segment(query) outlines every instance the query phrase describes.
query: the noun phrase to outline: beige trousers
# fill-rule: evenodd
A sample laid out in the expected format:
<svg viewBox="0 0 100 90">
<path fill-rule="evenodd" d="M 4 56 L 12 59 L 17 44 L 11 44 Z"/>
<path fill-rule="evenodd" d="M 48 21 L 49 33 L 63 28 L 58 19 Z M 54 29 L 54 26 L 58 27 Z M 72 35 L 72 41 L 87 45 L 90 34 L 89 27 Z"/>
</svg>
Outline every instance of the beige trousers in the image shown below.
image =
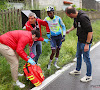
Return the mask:
<svg viewBox="0 0 100 90">
<path fill-rule="evenodd" d="M 16 51 L 15 51 L 11 48 L 8 46 L 0 43 L 0 52 L 6 59 L 10 65 L 11 73 L 13 80 L 16 81 L 18 80 L 18 72 L 19 60 L 19 56 Z"/>
</svg>

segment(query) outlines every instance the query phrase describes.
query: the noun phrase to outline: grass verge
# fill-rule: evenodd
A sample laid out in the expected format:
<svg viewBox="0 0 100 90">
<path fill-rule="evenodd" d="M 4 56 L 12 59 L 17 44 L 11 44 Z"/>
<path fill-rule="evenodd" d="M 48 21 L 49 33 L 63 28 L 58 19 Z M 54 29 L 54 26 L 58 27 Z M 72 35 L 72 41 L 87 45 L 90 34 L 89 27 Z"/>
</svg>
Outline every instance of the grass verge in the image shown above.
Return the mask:
<svg viewBox="0 0 100 90">
<path fill-rule="evenodd" d="M 28 89 L 33 87 L 33 86 L 30 81 L 26 81 L 25 77 L 23 76 L 24 77 L 19 77 L 19 80 L 24 83 L 25 83 L 26 87 L 23 89 L 21 89 L 16 86 L 11 85 L 13 84 L 13 82 L 11 76 L 11 74 L 10 67 L 5 58 L 1 55 L 0 56 L 0 90 L 28 90 Z M 62 47 L 60 51 L 60 54 L 58 64 L 61 68 L 66 64 L 67 64 L 73 61 L 73 58 L 75 58 L 76 50 L 77 38 L 76 34 L 76 30 L 72 31 L 69 35 L 66 35 L 66 40 L 67 41 L 63 42 Z M 58 70 L 54 67 L 53 63 L 54 61 L 53 59 L 52 65 L 50 70 L 47 70 L 47 65 L 49 61 L 49 59 L 51 52 L 50 43 L 46 44 L 45 42 L 42 42 L 42 53 L 39 59 L 39 63 L 41 64 L 41 67 L 44 72 L 45 77 L 47 77 L 51 75 L 56 71 Z M 92 22 L 93 32 L 93 42 L 92 46 L 93 45 L 100 40 L 100 20 L 94 22 Z M 69 19 L 70 18 L 63 17 L 63 20 L 65 24 L 67 29 L 71 27 L 72 25 L 73 20 Z M 20 58 L 19 71 L 21 73 L 23 73 L 23 66 L 26 62 Z M 27 46 L 25 51 L 29 54 L 28 48 Z M 46 34 L 43 34 L 43 37 L 45 37 L 44 35 Z M 43 32 L 45 32 L 44 30 Z"/>
</svg>

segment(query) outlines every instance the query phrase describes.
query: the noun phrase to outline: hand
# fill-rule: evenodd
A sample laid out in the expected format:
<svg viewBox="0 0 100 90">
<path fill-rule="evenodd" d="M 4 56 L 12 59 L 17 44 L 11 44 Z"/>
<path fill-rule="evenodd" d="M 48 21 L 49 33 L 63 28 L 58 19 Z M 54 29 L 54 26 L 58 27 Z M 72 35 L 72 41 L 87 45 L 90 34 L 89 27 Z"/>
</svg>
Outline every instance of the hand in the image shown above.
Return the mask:
<svg viewBox="0 0 100 90">
<path fill-rule="evenodd" d="M 49 39 L 50 39 L 50 34 L 46 34 Z"/>
<path fill-rule="evenodd" d="M 65 36 L 64 34 L 61 41 L 64 42 L 65 40 Z"/>
<path fill-rule="evenodd" d="M 27 56 L 28 59 L 31 57 Z"/>
<path fill-rule="evenodd" d="M 87 52 L 89 49 L 89 44 L 85 44 L 84 48 L 84 52 Z"/>
<path fill-rule="evenodd" d="M 50 41 L 49 39 L 44 39 L 44 40 L 47 44 L 49 40 Z"/>
<path fill-rule="evenodd" d="M 66 34 L 69 34 L 70 30 L 68 30 L 67 29 Z"/>
<path fill-rule="evenodd" d="M 35 62 L 31 57 L 30 60 L 29 58 L 27 62 L 33 65 L 37 64 Z"/>
</svg>

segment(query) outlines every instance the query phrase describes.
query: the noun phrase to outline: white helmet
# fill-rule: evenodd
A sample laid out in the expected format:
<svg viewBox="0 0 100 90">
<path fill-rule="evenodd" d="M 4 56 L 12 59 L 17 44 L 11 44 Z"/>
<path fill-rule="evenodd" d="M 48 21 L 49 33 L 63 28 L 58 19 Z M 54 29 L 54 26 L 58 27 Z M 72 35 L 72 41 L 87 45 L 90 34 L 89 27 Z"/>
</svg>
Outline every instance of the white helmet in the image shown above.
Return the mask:
<svg viewBox="0 0 100 90">
<path fill-rule="evenodd" d="M 48 6 L 46 10 L 47 11 L 54 11 L 54 8 L 52 6 Z"/>
</svg>

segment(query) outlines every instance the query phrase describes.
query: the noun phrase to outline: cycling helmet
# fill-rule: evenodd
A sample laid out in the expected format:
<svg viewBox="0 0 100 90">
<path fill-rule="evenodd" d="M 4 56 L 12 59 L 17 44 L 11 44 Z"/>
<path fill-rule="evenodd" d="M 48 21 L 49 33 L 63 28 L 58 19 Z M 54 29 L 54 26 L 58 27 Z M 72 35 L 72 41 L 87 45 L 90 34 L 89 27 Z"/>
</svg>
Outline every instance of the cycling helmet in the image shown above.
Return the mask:
<svg viewBox="0 0 100 90">
<path fill-rule="evenodd" d="M 47 11 L 54 11 L 54 8 L 52 6 L 48 6 L 46 10 Z"/>
</svg>

